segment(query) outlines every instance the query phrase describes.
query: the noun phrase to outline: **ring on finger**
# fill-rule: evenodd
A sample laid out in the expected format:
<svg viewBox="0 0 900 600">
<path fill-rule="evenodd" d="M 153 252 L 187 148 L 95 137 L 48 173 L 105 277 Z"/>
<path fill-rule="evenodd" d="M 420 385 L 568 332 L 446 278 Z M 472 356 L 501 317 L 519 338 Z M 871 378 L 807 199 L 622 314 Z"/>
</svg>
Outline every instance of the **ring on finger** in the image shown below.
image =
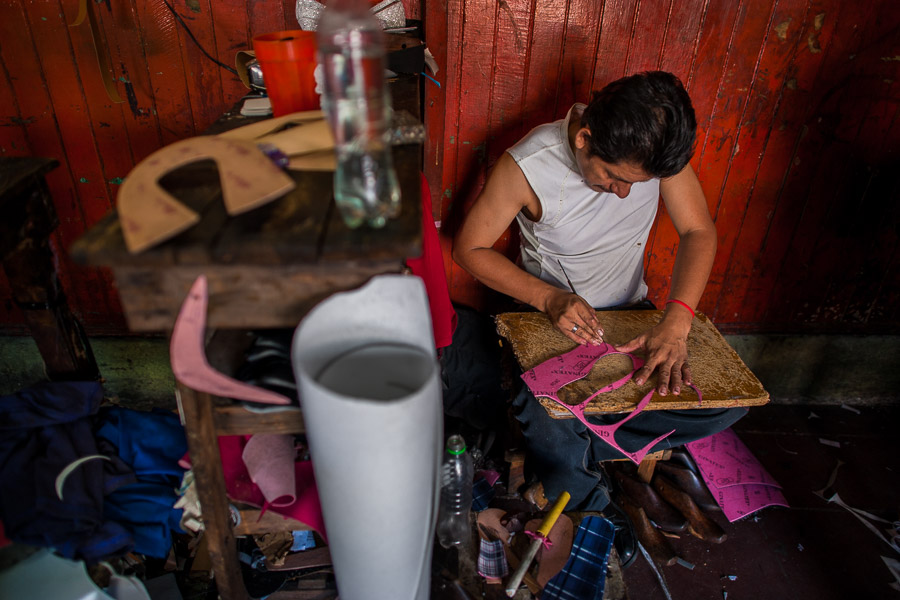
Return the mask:
<svg viewBox="0 0 900 600">
<path fill-rule="evenodd" d="M 576 333 L 579 329 L 579 326 L 574 324 L 571 330 L 572 333 Z"/>
</svg>

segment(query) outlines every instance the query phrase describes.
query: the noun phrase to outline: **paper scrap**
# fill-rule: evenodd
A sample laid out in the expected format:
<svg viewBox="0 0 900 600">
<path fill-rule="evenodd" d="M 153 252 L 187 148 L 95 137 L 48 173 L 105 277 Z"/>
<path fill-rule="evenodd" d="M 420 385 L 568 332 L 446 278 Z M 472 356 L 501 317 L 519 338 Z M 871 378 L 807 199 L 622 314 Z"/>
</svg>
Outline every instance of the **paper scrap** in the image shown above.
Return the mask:
<svg viewBox="0 0 900 600">
<path fill-rule="evenodd" d="M 686 447 L 695 460 L 705 482 L 728 520 L 732 522 L 751 514 L 765 507 L 776 505 L 789 506 L 782 492 L 781 487 L 759 462 L 733 431 L 729 428 L 717 434 L 686 444 Z"/>
<path fill-rule="evenodd" d="M 841 448 L 841 444 L 839 442 L 822 438 L 819 438 L 819 441 L 821 444 L 837 448 Z"/>
</svg>

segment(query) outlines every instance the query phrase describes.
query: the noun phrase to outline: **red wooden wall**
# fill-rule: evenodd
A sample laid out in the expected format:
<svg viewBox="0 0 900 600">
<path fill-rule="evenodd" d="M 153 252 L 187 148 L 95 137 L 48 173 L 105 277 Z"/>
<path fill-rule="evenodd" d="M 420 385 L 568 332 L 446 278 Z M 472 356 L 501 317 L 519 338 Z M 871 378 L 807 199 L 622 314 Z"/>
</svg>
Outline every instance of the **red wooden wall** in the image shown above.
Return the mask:
<svg viewBox="0 0 900 600">
<path fill-rule="evenodd" d="M 404 0 L 408 17 L 425 19 L 427 45 L 442 66 L 436 77 L 442 87 L 426 83 L 426 169 L 434 195 L 435 216 L 442 220 L 445 245 L 497 157 L 532 126 L 562 116 L 573 101 L 587 99 L 590 90 L 627 73 L 656 68 L 671 70 L 684 80 L 695 101 L 701 132 L 694 162 L 719 229 L 720 250 L 701 309 L 729 331 L 900 332 L 896 301 L 900 295 L 898 175 L 900 82 L 900 4 L 894 0 L 575 0 Z M 108 49 L 121 105 L 110 101 L 103 88 L 87 23 L 70 29 L 78 8 L 78 0 L 0 0 L 0 156 L 54 156 L 62 165 L 47 177 L 61 221 L 55 240 L 62 283 L 73 307 L 92 335 L 126 333 L 114 286 L 107 271 L 74 266 L 65 254 L 68 245 L 112 208 L 118 185 L 135 163 L 160 146 L 201 132 L 245 92 L 238 79 L 205 56 L 198 47 L 228 66 L 254 35 L 296 26 L 293 0 L 88 0 L 99 20 L 101 42 Z M 664 298 L 678 238 L 662 213 L 648 248 L 648 280 L 654 299 Z M 476 306 L 491 306 L 489 294 L 447 260 L 453 297 Z M 10 304 L 7 284 L 0 273 L 0 331 L 24 332 L 19 310 Z"/>
<path fill-rule="evenodd" d="M 90 335 L 128 333 L 110 272 L 80 267 L 69 260 L 66 250 L 82 233 L 112 209 L 118 185 L 136 163 L 163 145 L 201 133 L 247 92 L 236 76 L 215 63 L 213 59 L 233 68 L 236 51 L 250 48 L 252 36 L 297 27 L 294 0 L 87 0 L 97 17 L 102 45 L 107 49 L 118 93 L 125 103 L 112 103 L 103 86 L 88 21 L 74 27 L 80 0 L 0 0 L 0 156 L 45 156 L 57 158 L 62 165 L 47 177 L 61 223 L 54 237 L 61 282 L 75 313 L 80 317 Z M 11 302 L 7 281 L 0 269 L 0 332 L 25 333 L 22 315 Z M 403 0 L 408 19 L 420 19 L 419 0 Z"/>
<path fill-rule="evenodd" d="M 623 75 L 654 68 L 672 71 L 684 81 L 692 96 L 701 129 L 693 165 L 700 177 L 719 235 L 719 251 L 701 307 L 725 331 L 897 333 L 900 292 L 900 218 L 900 158 L 900 4 L 895 0 L 649 0 L 426 0 L 424 10 L 429 45 L 441 62 L 443 89 L 427 86 L 426 116 L 431 137 L 425 164 L 433 189 L 441 190 L 439 212 L 448 238 L 484 183 L 485 174 L 502 152 L 535 125 L 564 116 L 572 101 L 587 101 L 590 92 Z M 663 210 L 647 246 L 647 279 L 653 300 L 665 299 L 678 238 Z M 452 293 L 457 300 L 476 306 L 495 306 L 492 295 L 448 261 Z M 496 247 L 509 250 L 510 240 L 502 239 Z"/>
</svg>

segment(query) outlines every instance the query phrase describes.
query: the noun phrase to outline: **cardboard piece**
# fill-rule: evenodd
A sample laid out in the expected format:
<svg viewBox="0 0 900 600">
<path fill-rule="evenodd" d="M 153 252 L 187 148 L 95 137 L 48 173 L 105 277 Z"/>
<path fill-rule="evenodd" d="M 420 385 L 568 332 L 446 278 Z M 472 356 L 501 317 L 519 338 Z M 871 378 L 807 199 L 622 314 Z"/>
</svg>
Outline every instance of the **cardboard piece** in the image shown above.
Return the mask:
<svg viewBox="0 0 900 600">
<path fill-rule="evenodd" d="M 224 204 L 229 214 L 234 215 L 250 210 L 286 193 L 295 187 L 293 180 L 281 170 L 258 148 L 236 140 L 210 136 L 201 136 L 173 143 L 153 153 L 134 168 L 122 184 L 117 197 L 117 207 L 125 241 L 130 252 L 137 253 L 174 236 L 197 223 L 200 218 L 198 214 L 180 202 L 160 186 L 159 179 L 168 172 L 185 165 L 203 159 L 216 160 L 220 176 Z"/>
</svg>

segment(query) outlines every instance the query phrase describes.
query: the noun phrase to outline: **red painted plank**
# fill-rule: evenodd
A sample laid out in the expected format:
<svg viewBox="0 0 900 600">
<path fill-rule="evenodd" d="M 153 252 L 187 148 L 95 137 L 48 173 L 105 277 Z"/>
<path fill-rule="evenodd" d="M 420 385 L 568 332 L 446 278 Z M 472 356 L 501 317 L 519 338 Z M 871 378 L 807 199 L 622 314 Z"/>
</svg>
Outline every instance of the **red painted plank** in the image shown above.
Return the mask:
<svg viewBox="0 0 900 600">
<path fill-rule="evenodd" d="M 527 70 L 525 82 L 524 123 L 526 131 L 538 125 L 557 119 L 565 114 L 558 114 L 556 104 L 557 80 L 559 76 L 565 38 L 569 1 L 565 0 L 546 0 L 535 3 L 531 38 L 529 42 L 531 50 L 528 56 Z"/>
<path fill-rule="evenodd" d="M 588 103 L 591 96 L 591 87 L 597 56 L 597 49 L 600 36 L 600 29 L 604 0 L 574 0 L 569 3 L 567 20 L 565 27 L 565 44 L 563 50 L 562 65 L 558 75 L 557 94 L 554 114 L 563 116 L 573 103 L 578 102 Z"/>
<path fill-rule="evenodd" d="M 854 59 L 855 67 L 840 105 L 842 124 L 836 131 L 837 138 L 848 141 L 848 152 L 843 154 L 844 192 L 837 195 L 825 220 L 826 225 L 820 234 L 810 276 L 819 283 L 811 297 L 818 308 L 807 317 L 814 323 L 832 323 L 846 328 L 848 304 L 856 289 L 865 286 L 866 282 L 861 275 L 862 266 L 883 228 L 894 229 L 889 218 L 897 198 L 884 196 L 893 189 L 893 182 L 879 176 L 878 164 L 883 164 L 890 137 L 886 135 L 897 112 L 899 68 L 881 57 L 894 52 L 892 34 L 900 24 L 900 12 L 884 6 L 863 36 L 869 41 Z M 878 255 L 886 263 L 888 257 L 882 252 Z M 860 315 L 854 315 L 853 320 L 860 321 Z"/>
<path fill-rule="evenodd" d="M 198 0 L 187 4 L 174 3 L 173 7 L 181 18 L 181 23 L 176 20 L 182 61 L 186 76 L 187 88 L 191 102 L 191 108 L 195 131 L 199 134 L 210 126 L 223 112 L 232 106 L 224 99 L 222 68 L 209 59 L 206 54 L 215 57 L 217 49 L 209 0 Z M 185 31 L 185 27 L 189 28 L 197 42 L 195 43 Z M 225 72 L 226 76 L 230 77 L 229 73 Z"/>
<path fill-rule="evenodd" d="M 698 125 L 697 148 L 692 164 L 699 175 L 702 155 L 710 122 L 714 114 L 715 104 L 720 94 L 719 88 L 724 77 L 724 62 L 732 43 L 740 6 L 738 3 L 710 4 L 703 21 L 697 44 L 697 52 L 688 88 L 696 114 Z M 678 244 L 678 235 L 665 211 L 661 211 L 647 258 L 646 279 L 651 300 L 658 304 L 667 297 Z M 707 202 L 711 202 L 708 191 Z M 705 296 L 700 303 L 705 302 Z"/>
<path fill-rule="evenodd" d="M 719 243 L 716 257 L 700 308 L 705 312 L 713 312 L 735 236 L 740 226 L 746 202 L 746 195 L 736 198 L 735 205 L 722 205 L 722 188 L 737 149 L 736 143 L 754 75 L 760 60 L 761 45 L 772 19 L 772 1 L 741 6 L 735 24 L 735 36 L 724 59 L 727 66 L 718 90 L 715 111 L 709 122 L 699 165 L 698 173 L 711 213 L 716 221 Z M 752 153 L 758 150 L 748 138 L 751 149 L 743 154 L 751 161 L 750 165 L 740 161 L 744 167 L 755 170 L 757 166 Z M 757 94 L 772 93 L 763 86 L 763 90 L 753 90 Z M 765 129 L 765 124 L 760 124 L 761 129 Z M 753 132 L 752 121 L 749 126 Z"/>
<path fill-rule="evenodd" d="M 115 311 L 109 304 L 106 292 L 111 286 L 109 278 L 98 270 L 75 266 L 68 257 L 66 249 L 84 230 L 86 225 L 85 206 L 92 210 L 99 204 L 108 203 L 108 194 L 90 124 L 90 117 L 72 50 L 66 18 L 59 4 L 39 3 L 28 5 L 27 11 L 16 16 L 22 19 L 14 23 L 4 23 L 3 39 L 15 39 L 27 32 L 35 45 L 23 45 L 21 53 L 14 58 L 7 57 L 7 51 L 17 52 L 3 44 L 4 60 L 12 75 L 13 63 L 19 71 L 14 76 L 19 105 L 24 110 L 32 111 L 29 117 L 34 119 L 27 132 L 35 155 L 56 157 L 61 166 L 47 175 L 47 181 L 61 222 L 57 230 L 60 279 L 75 313 L 81 316 L 85 326 L 103 325 Z"/>
<path fill-rule="evenodd" d="M 112 50 L 117 45 L 114 37 L 108 36 L 101 40 L 115 69 L 110 75 L 116 80 L 116 89 L 122 99 L 130 97 L 131 102 L 115 103 L 109 98 L 98 68 L 96 51 L 89 26 L 86 20 L 82 25 L 69 29 L 74 65 L 77 71 L 72 75 L 80 81 L 84 95 L 84 104 L 75 109 L 79 113 L 83 110 L 88 115 L 71 134 L 72 138 L 84 143 L 91 142 L 97 148 L 89 150 L 79 148 L 79 152 L 92 151 L 93 159 L 100 165 L 100 172 L 92 176 L 99 185 L 80 198 L 86 228 L 91 226 L 112 210 L 118 186 L 115 182 L 128 175 L 135 163 L 123 111 L 131 112 L 130 103 L 137 110 L 137 98 L 134 92 L 127 94 L 123 79 L 127 79 L 122 68 L 126 63 L 121 56 L 113 55 Z M 105 4 L 94 4 L 88 8 L 94 11 L 102 33 L 115 30 L 112 16 Z M 155 148 L 159 147 L 158 137 L 155 141 Z M 75 15 L 68 15 L 70 21 Z M 135 146 L 141 144 L 135 139 Z"/>
<path fill-rule="evenodd" d="M 626 74 L 658 69 L 661 58 L 660 52 L 667 33 L 669 16 L 673 4 L 672 0 L 641 0 L 635 15 L 634 33 L 628 53 L 628 60 L 626 66 Z"/>
<path fill-rule="evenodd" d="M 753 32 L 760 39 L 767 39 L 757 64 L 752 66 L 748 60 L 743 66 L 744 76 L 737 84 L 738 70 L 731 72 L 729 85 L 722 90 L 726 94 L 747 94 L 739 124 L 733 116 L 722 120 L 727 124 L 720 126 L 736 132 L 733 154 L 726 164 L 724 155 L 710 168 L 710 152 L 704 155 L 701 175 L 711 187 L 719 187 L 721 191 L 716 214 L 719 246 L 706 291 L 705 309 L 718 323 L 731 321 L 728 315 L 716 312 L 714 308 L 720 298 L 729 263 L 747 211 L 751 191 L 756 181 L 762 157 L 771 132 L 777 102 L 787 81 L 801 23 L 806 15 L 806 0 L 780 0 L 764 28 L 768 33 Z M 707 143 L 720 144 L 724 141 L 713 136 L 707 138 Z M 779 32 L 786 22 L 788 30 L 783 38 Z M 749 46 L 748 42 L 738 39 L 738 48 Z M 797 23 L 794 33 L 789 36 L 791 22 Z M 751 69 L 753 80 L 747 85 Z M 726 180 L 720 180 L 724 170 Z M 748 28 L 742 25 L 741 30 L 746 32 Z M 743 92 L 746 85 L 750 91 Z"/>
<path fill-rule="evenodd" d="M 448 18 L 446 4 L 437 1 L 426 4 L 424 29 L 426 33 L 425 43 L 433 55 L 438 66 L 438 73 L 430 73 L 441 86 L 427 79 L 423 80 L 424 92 L 424 113 L 423 118 L 426 129 L 426 137 L 423 149 L 423 169 L 432 194 L 432 214 L 441 224 L 439 232 L 445 271 L 449 281 L 452 265 L 450 254 L 451 241 L 443 229 L 443 219 L 445 212 L 443 205 L 445 189 L 449 197 L 451 192 L 449 187 L 445 188 L 444 170 L 444 152 L 446 148 L 445 123 L 450 118 L 450 112 L 445 110 L 448 100 L 448 89 L 450 81 L 457 82 L 459 77 L 449 75 L 448 60 Z M 458 57 L 455 47 L 453 60 L 454 70 L 458 65 Z"/>
<path fill-rule="evenodd" d="M 451 215 L 458 215 L 453 207 L 456 192 L 457 152 L 456 142 L 459 134 L 460 112 L 460 100 L 464 83 L 461 77 L 462 69 L 462 44 L 454 42 L 462 39 L 465 16 L 464 4 L 460 2 L 447 3 L 433 0 L 427 4 L 426 17 L 426 43 L 433 53 L 440 68 L 436 78 L 443 84 L 440 93 L 426 85 L 426 120 L 429 137 L 440 141 L 438 146 L 426 145 L 426 172 L 431 174 L 429 182 L 432 192 L 440 197 L 441 238 L 442 248 L 449 248 L 455 226 L 450 223 Z M 468 290 L 454 291 L 451 286 L 451 298 L 455 301 L 475 306 L 479 291 L 473 283 Z M 459 269 L 449 258 L 449 252 L 445 252 L 445 269 L 449 285 L 453 282 Z"/>
<path fill-rule="evenodd" d="M 29 144 L 26 135 L 25 121 L 23 120 L 18 106 L 9 74 L 3 61 L 3 55 L 0 51 L 0 157 L 25 156 L 30 154 Z M 0 12 L 0 19 L 4 18 L 4 14 Z"/>
<path fill-rule="evenodd" d="M 673 2 L 671 8 L 658 68 L 672 73 L 681 79 L 685 86 L 689 85 L 691 69 L 694 59 L 697 45 L 699 41 L 700 30 L 708 5 L 707 0 L 688 0 L 690 1 Z"/>
<path fill-rule="evenodd" d="M 133 162 L 138 162 L 159 148 L 162 144 L 153 91 L 144 50 L 145 45 L 138 21 L 138 14 L 132 2 L 120 2 L 108 5 L 98 4 L 94 7 L 101 27 L 105 34 L 110 55 L 118 80 L 117 85 L 121 95 L 127 101 L 116 106 L 124 123 Z M 89 97 L 89 103 L 93 107 L 108 103 L 108 97 L 104 101 L 99 97 Z M 126 176 L 127 172 L 123 173 L 107 173 L 109 179 Z M 79 58 L 80 64 L 89 66 L 90 62 L 84 62 Z M 101 158 L 109 154 L 101 149 Z M 81 66 L 82 73 L 87 67 Z"/>
<path fill-rule="evenodd" d="M 192 104 L 188 89 L 187 75 L 182 58 L 182 50 L 179 38 L 179 26 L 173 14 L 166 5 L 165 0 L 136 0 L 136 15 L 144 45 L 145 58 L 162 144 L 166 145 L 196 135 Z"/>
<path fill-rule="evenodd" d="M 676 74 L 687 88 L 704 17 L 708 6 L 705 0 L 694 0 L 682 2 L 673 2 L 669 16 L 660 58 L 660 69 Z M 666 293 L 671 272 L 664 273 L 652 259 L 654 246 L 659 235 L 661 245 L 668 242 L 675 233 L 670 219 L 662 202 L 660 202 L 658 216 L 649 234 L 644 258 L 645 270 L 647 281 L 652 281 L 654 286 L 649 288 L 648 295 L 653 302 L 661 306 Z M 665 289 L 658 289 L 659 282 L 665 282 Z"/>
<path fill-rule="evenodd" d="M 252 48 L 249 32 L 248 13 L 246 0 L 216 0 L 209 5 L 212 11 L 213 19 L 215 46 L 215 55 L 219 62 L 234 69 L 236 53 L 241 50 L 248 50 Z M 220 77 L 222 84 L 222 96 L 226 107 L 232 106 L 249 91 L 243 84 L 237 76 L 220 67 Z"/>
<path fill-rule="evenodd" d="M 610 82 L 622 77 L 625 73 L 630 43 L 633 34 L 634 18 L 637 0 L 605 0 L 603 7 L 600 38 L 597 49 L 597 54 L 591 88 L 595 90 L 600 89 Z"/>
<path fill-rule="evenodd" d="M 464 7 L 464 17 L 461 41 L 462 51 L 460 66 L 460 91 L 459 108 L 460 120 L 455 141 L 456 153 L 456 186 L 449 214 L 444 226 L 446 235 L 451 236 L 483 186 L 487 163 L 487 146 L 490 100 L 490 85 L 483 84 L 491 79 L 493 68 L 493 43 L 498 4 L 489 0 L 466 0 Z M 456 265 L 452 265 L 450 277 L 451 297 L 459 298 L 458 292 L 478 291 L 478 296 L 468 301 L 482 305 L 490 295 L 483 286 L 475 286 L 473 278 Z"/>
<path fill-rule="evenodd" d="M 719 295 L 716 313 L 719 322 L 750 324 L 749 314 L 757 309 L 760 275 L 759 271 L 767 232 L 777 205 L 784 178 L 791 166 L 798 135 L 810 109 L 809 95 L 823 58 L 823 53 L 813 53 L 806 51 L 809 34 L 818 34 L 823 44 L 830 41 L 833 25 L 816 32 L 814 20 L 815 15 L 836 9 L 834 0 L 818 0 L 807 7 L 805 15 L 784 20 L 780 17 L 782 6 L 774 21 L 775 35 L 770 37 L 770 44 L 790 44 L 794 49 L 778 102 L 777 111 L 769 127 L 768 137 L 756 179 L 749 195 L 748 207 L 731 256 L 725 281 Z M 751 292 L 756 285 L 757 293 Z"/>
<path fill-rule="evenodd" d="M 420 20 L 422 17 L 421 10 L 422 0 L 401 0 L 405 10 L 406 19 L 411 20 Z"/>
<path fill-rule="evenodd" d="M 491 89 L 489 125 L 490 135 L 487 151 L 487 158 L 489 168 L 510 147 L 514 144 L 530 129 L 531 125 L 525 126 L 525 83 L 530 54 L 533 50 L 531 45 L 532 5 L 528 2 L 502 2 L 498 13 L 494 43 L 493 74 Z"/>
<path fill-rule="evenodd" d="M 856 132 L 859 117 L 851 112 L 842 112 L 840 100 L 857 64 L 848 58 L 865 43 L 866 24 L 879 17 L 877 4 L 863 6 L 857 6 L 846 13 L 831 16 L 838 19 L 831 46 L 826 49 L 827 54 L 813 100 L 814 108 L 805 138 L 795 158 L 801 162 L 808 161 L 816 166 L 812 176 L 798 177 L 799 171 L 792 172 L 784 191 L 784 198 L 798 199 L 805 198 L 801 215 L 798 210 L 786 215 L 795 218 L 789 244 L 784 244 L 779 273 L 767 302 L 764 320 L 771 327 L 802 328 L 810 315 L 819 310 L 821 298 L 812 299 L 816 287 L 827 283 L 809 278 L 819 267 L 813 269 L 819 237 L 832 204 L 843 190 L 848 144 L 835 137 L 840 126 Z M 823 26 L 830 16 L 826 14 L 822 19 Z"/>
<path fill-rule="evenodd" d="M 288 20 L 283 12 L 284 3 L 279 0 L 258 0 L 247 4 L 248 26 L 250 40 L 255 36 L 285 30 L 295 29 L 299 27 L 296 20 L 295 11 L 291 12 Z M 296 3 L 291 3 L 290 8 L 294 8 Z"/>
</svg>

